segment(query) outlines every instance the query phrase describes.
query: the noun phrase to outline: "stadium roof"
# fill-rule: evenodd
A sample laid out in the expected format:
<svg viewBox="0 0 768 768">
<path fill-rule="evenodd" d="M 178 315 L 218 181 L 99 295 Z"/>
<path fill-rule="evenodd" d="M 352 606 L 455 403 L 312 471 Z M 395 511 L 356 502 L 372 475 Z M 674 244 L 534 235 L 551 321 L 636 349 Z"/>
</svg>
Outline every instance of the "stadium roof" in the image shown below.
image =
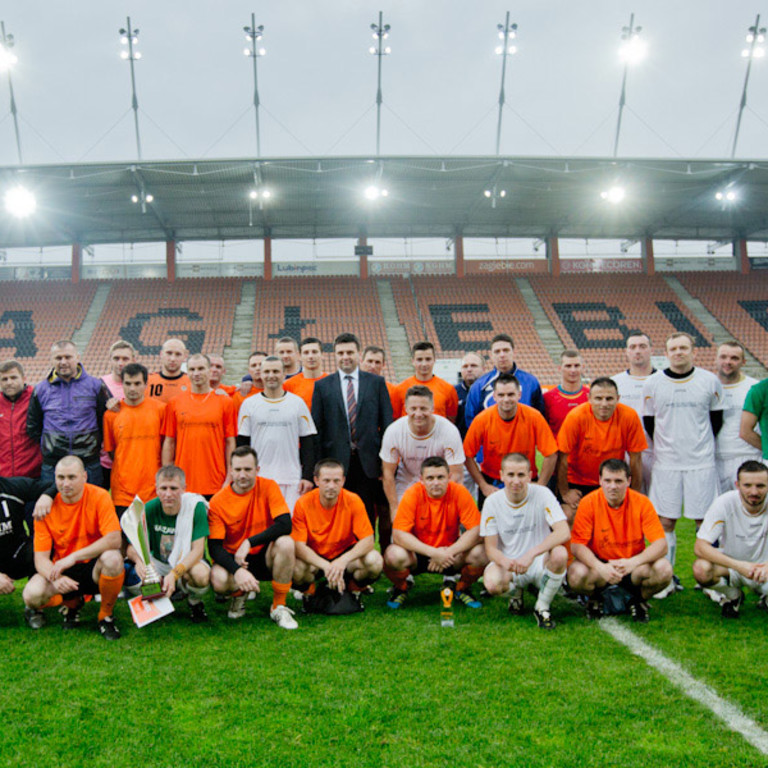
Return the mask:
<svg viewBox="0 0 768 768">
<path fill-rule="evenodd" d="M 34 215 L 20 220 L 0 209 L 0 248 L 174 240 L 178 241 L 275 238 L 440 237 L 546 237 L 638 239 L 642 238 L 727 240 L 768 238 L 768 163 L 741 161 L 535 157 L 352 157 L 283 158 L 18 166 L 0 168 L 0 194 L 19 183 L 35 193 L 39 205 Z M 624 187 L 627 197 L 615 205 L 600 196 L 613 186 Z M 363 194 L 371 186 L 388 193 L 370 201 Z M 735 192 L 735 200 L 716 199 L 716 192 Z M 269 199 L 249 195 L 269 190 Z M 141 205 L 147 194 L 154 200 Z"/>
</svg>

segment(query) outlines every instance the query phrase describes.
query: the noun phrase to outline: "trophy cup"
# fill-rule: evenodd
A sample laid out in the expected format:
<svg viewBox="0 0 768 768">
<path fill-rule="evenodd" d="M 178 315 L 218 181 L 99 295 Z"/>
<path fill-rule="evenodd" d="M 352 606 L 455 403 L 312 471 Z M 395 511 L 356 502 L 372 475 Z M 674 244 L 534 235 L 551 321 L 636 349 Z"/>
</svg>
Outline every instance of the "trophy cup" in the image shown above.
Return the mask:
<svg viewBox="0 0 768 768">
<path fill-rule="evenodd" d="M 452 589 L 449 587 L 444 587 L 440 593 L 442 605 L 441 606 L 441 627 L 454 627 L 454 623 L 452 603 L 454 594 Z"/>
<path fill-rule="evenodd" d="M 130 506 L 126 509 L 121 518 L 121 528 L 141 559 L 145 567 L 146 572 L 141 587 L 141 596 L 143 600 L 154 600 L 164 596 L 160 577 L 153 565 L 151 559 L 149 545 L 149 540 L 144 503 L 137 495 Z"/>
</svg>

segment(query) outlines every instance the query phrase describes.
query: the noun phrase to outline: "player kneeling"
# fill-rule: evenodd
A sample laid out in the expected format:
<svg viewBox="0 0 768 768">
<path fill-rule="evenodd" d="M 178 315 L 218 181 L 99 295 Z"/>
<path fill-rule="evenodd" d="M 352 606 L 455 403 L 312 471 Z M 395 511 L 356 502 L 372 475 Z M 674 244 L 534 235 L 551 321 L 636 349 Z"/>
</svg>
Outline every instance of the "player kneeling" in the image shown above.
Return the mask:
<svg viewBox="0 0 768 768">
<path fill-rule="evenodd" d="M 490 562 L 485 569 L 483 578 L 486 590 L 493 595 L 507 594 L 512 583 L 513 592 L 509 605 L 510 614 L 521 614 L 523 609 L 523 590 L 530 585 L 537 588 L 538 594 L 533 613 L 540 628 L 553 629 L 557 625 L 551 617 L 550 606 L 565 577 L 568 555 L 564 544 L 571 538 L 567 519 L 555 497 L 548 488 L 531 483 L 532 475 L 529 459 L 520 453 L 511 453 L 502 458 L 500 478 L 504 484 L 504 489 L 490 495 L 484 503 L 479 534 L 484 537 L 485 551 Z"/>
<path fill-rule="evenodd" d="M 429 457 L 422 463 L 419 482 L 406 491 L 398 507 L 393 526 L 393 543 L 385 551 L 385 573 L 395 586 L 387 606 L 393 609 L 399 609 L 408 596 L 408 576 L 426 572 L 441 573 L 448 577 L 461 573 L 455 592 L 455 599 L 470 608 L 480 608 L 482 604 L 471 595 L 471 586 L 479 577 L 487 561 L 479 535 L 480 512 L 465 486 L 449 481 L 449 466 L 443 457 Z M 466 529 L 460 536 L 459 524 Z M 450 586 L 451 581 L 444 581 L 444 586 Z"/>
<path fill-rule="evenodd" d="M 698 583 L 723 595 L 722 614 L 723 618 L 737 618 L 744 598 L 742 587 L 747 587 L 761 596 L 757 607 L 766 609 L 768 588 L 768 468 L 758 461 L 747 461 L 740 465 L 737 474 L 736 489 L 720 495 L 708 509 L 698 533 L 694 551 L 698 558 L 693 565 L 693 573 Z M 719 541 L 719 548 L 713 545 Z"/>
<path fill-rule="evenodd" d="M 23 592 L 27 622 L 34 629 L 43 625 L 42 607 L 60 595 L 64 606 L 64 630 L 80 626 L 80 610 L 84 603 L 84 596 L 100 594 L 101 602 L 98 618 L 98 631 L 108 640 L 118 639 L 120 635 L 112 614 L 124 580 L 120 525 L 109 493 L 103 489 L 87 483 L 87 476 L 82 460 L 75 456 L 65 456 L 55 466 L 55 481 L 58 492 L 48 516 L 35 521 L 34 560 L 37 573 L 29 580 Z"/>
<path fill-rule="evenodd" d="M 610 585 L 619 585 L 631 595 L 629 610 L 634 621 L 646 623 L 649 617 L 648 598 L 668 586 L 672 578 L 672 567 L 666 558 L 667 546 L 665 535 L 656 511 L 647 497 L 630 489 L 630 467 L 621 459 L 609 459 L 601 463 L 599 470 L 600 488 L 584 496 L 579 503 L 571 533 L 571 547 L 575 560 L 568 569 L 568 583 L 573 591 L 590 596 L 587 606 L 587 618 L 599 618 L 603 613 L 602 597 L 604 589 Z"/>
<path fill-rule="evenodd" d="M 329 586 L 340 593 L 346 590 L 358 593 L 380 576 L 383 566 L 382 556 L 374 548 L 374 533 L 364 505 L 359 496 L 343 488 L 345 477 L 343 465 L 335 459 L 324 459 L 317 463 L 313 471 L 316 489 L 299 497 L 294 509 L 292 535 L 296 549 L 296 557 L 293 580 L 295 586 L 309 595 L 313 592 L 314 582 L 324 576 Z"/>
<path fill-rule="evenodd" d="M 259 579 L 271 579 L 274 596 L 269 616 L 280 628 L 292 630 L 298 627 L 292 611 L 285 603 L 291 584 L 295 558 L 295 548 L 291 533 L 291 514 L 277 484 L 271 479 L 259 477 L 258 455 L 250 446 L 240 446 L 232 452 L 230 467 L 232 482 L 212 497 L 209 509 L 209 551 L 214 562 L 211 574 L 211 583 L 216 594 L 232 596 L 227 616 L 231 619 L 241 619 L 245 614 L 245 605 L 248 593 L 260 591 Z"/>
<path fill-rule="evenodd" d="M 163 592 L 170 598 L 178 587 L 188 598 L 190 617 L 193 623 L 201 623 L 209 620 L 202 599 L 208 590 L 210 581 L 210 567 L 203 557 L 208 528 L 207 504 L 201 495 L 185 492 L 186 482 L 184 470 L 176 466 L 167 464 L 158 471 L 155 478 L 157 497 L 146 503 L 145 508 L 151 561 L 162 581 Z M 143 580 L 145 576 L 145 567 L 133 546 L 129 544 L 125 556 L 134 562 L 137 574 Z M 133 588 L 125 587 L 133 593 Z"/>
</svg>

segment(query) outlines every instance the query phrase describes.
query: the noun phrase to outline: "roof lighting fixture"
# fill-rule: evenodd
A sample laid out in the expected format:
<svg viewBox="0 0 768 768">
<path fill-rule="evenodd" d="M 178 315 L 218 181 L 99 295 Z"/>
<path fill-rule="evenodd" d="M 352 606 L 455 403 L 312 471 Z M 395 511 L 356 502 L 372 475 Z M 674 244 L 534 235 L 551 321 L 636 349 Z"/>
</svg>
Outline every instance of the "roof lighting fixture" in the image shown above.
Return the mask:
<svg viewBox="0 0 768 768">
<path fill-rule="evenodd" d="M 626 196 L 626 192 L 625 188 L 616 185 L 611 187 L 607 190 L 601 192 L 601 198 L 607 202 L 614 204 L 622 203 Z"/>
<path fill-rule="evenodd" d="M 25 218 L 31 215 L 35 212 L 37 206 L 36 199 L 33 193 L 21 186 L 17 186 L 8 190 L 4 196 L 4 207 L 8 213 L 17 218 Z"/>
</svg>

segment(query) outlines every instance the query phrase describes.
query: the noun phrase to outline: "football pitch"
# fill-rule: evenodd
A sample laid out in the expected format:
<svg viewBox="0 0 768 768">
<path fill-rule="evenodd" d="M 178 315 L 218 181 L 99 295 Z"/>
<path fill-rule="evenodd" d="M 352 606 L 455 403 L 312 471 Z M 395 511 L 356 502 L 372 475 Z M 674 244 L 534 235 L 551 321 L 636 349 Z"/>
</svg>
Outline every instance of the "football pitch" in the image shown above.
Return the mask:
<svg viewBox="0 0 768 768">
<path fill-rule="evenodd" d="M 35 633 L 24 625 L 20 592 L 0 600 L 0 633 L 4 649 L 0 766 L 175 766 L 459 767 L 523 766 L 768 766 L 768 714 L 765 645 L 767 614 L 756 610 L 756 597 L 748 596 L 740 620 L 723 621 L 719 607 L 692 588 L 693 525 L 687 520 L 679 525 L 677 570 L 686 589 L 664 601 L 652 601 L 649 625 L 633 625 L 627 617 L 588 623 L 579 607 L 557 597 L 552 611 L 559 624 L 554 632 L 539 631 L 531 614 L 533 597 L 526 595 L 526 616 L 509 617 L 504 599 L 489 600 L 477 612 L 456 605 L 454 629 L 441 627 L 437 577 L 420 577 L 409 601 L 396 613 L 386 607 L 385 579 L 379 582 L 363 613 L 344 617 L 298 616 L 300 628 L 290 633 L 268 621 L 269 587 L 238 623 L 226 620 L 226 606 L 206 597 L 210 622 L 192 626 L 183 603 L 174 615 L 140 630 L 131 623 L 127 606 L 121 602 L 115 612 L 124 637 L 110 644 L 95 632 L 95 606 L 83 610 L 84 627 L 62 632 L 57 612 L 48 609 L 48 626 Z M 674 673 L 663 674 L 613 636 L 610 627 L 628 631 L 702 685 L 684 693 Z M 734 712 L 750 717 L 762 743 L 754 745 L 712 713 L 709 700 L 701 702 L 700 689 L 719 696 L 726 703 L 725 719 L 742 727 Z"/>
</svg>

